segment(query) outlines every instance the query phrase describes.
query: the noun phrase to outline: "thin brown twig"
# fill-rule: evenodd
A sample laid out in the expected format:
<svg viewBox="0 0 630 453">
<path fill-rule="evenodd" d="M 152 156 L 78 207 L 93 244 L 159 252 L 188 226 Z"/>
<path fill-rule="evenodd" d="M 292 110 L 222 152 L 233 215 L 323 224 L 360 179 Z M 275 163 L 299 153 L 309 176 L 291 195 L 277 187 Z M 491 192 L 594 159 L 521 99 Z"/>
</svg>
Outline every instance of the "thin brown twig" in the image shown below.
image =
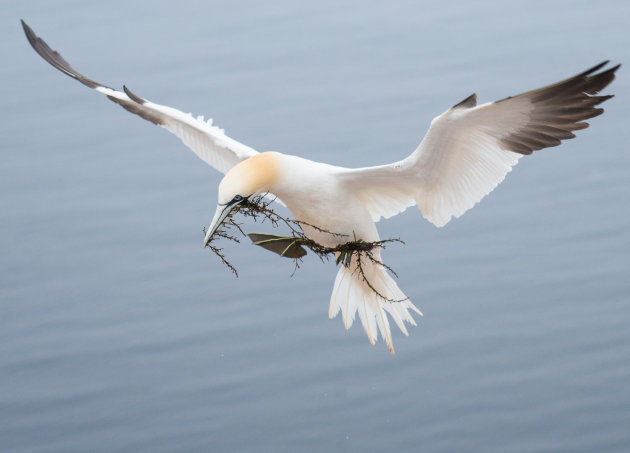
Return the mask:
<svg viewBox="0 0 630 453">
<path fill-rule="evenodd" d="M 231 271 L 238 279 L 238 272 L 234 265 L 233 265 L 228 261 L 223 252 L 223 248 L 216 247 L 210 243 L 207 245 L 211 251 L 215 253 L 221 260 Z M 221 237 L 240 243 L 239 239 L 235 237 L 225 233 L 226 232 L 222 231 L 216 234 L 217 237 Z M 205 237 L 206 231 L 205 226 L 202 230 Z"/>
</svg>

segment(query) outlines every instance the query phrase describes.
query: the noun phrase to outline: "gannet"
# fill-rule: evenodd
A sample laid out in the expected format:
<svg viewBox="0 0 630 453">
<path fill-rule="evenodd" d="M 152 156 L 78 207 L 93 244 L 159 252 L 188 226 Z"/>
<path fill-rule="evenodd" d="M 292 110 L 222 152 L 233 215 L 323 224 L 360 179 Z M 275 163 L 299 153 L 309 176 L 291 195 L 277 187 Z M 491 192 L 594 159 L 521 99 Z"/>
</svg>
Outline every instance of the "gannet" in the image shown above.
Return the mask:
<svg viewBox="0 0 630 453">
<path fill-rule="evenodd" d="M 217 208 L 204 240 L 205 247 L 228 218 L 236 212 L 243 202 L 261 194 L 271 194 L 286 205 L 296 220 L 305 222 L 304 231 L 309 238 L 327 247 L 334 247 L 352 238 L 372 242 L 380 240 L 375 222 L 399 213 L 416 204 L 422 215 L 437 227 L 441 227 L 471 208 L 499 184 L 523 156 L 544 148 L 556 146 L 563 140 L 576 137 L 573 132 L 588 127 L 586 120 L 601 114 L 604 109 L 595 107 L 613 95 L 598 95 L 614 78 L 619 65 L 600 71 L 608 60 L 566 80 L 512 97 L 479 105 L 476 94 L 471 95 L 432 120 L 428 131 L 417 148 L 407 157 L 395 163 L 363 168 L 346 168 L 325 164 L 278 152 L 259 152 L 229 137 L 209 120 L 143 99 L 125 87 L 120 91 L 110 88 L 83 75 L 72 68 L 59 53 L 53 50 L 22 21 L 27 38 L 36 52 L 54 67 L 87 86 L 103 94 L 127 110 L 166 129 L 181 139 L 199 158 L 225 175 L 219 184 Z M 423 314 L 404 294 L 383 266 L 353 255 L 348 265 L 341 265 L 335 280 L 329 306 L 329 317 L 334 319 L 341 310 L 344 326 L 349 330 L 357 313 L 370 343 L 374 345 L 380 334 L 392 354 L 394 350 L 388 314 L 404 334 L 409 335 L 405 324 L 417 325 L 411 313 Z M 365 279 L 356 271 L 359 264 L 363 269 Z M 380 250 L 374 250 L 375 257 L 380 261 Z"/>
</svg>

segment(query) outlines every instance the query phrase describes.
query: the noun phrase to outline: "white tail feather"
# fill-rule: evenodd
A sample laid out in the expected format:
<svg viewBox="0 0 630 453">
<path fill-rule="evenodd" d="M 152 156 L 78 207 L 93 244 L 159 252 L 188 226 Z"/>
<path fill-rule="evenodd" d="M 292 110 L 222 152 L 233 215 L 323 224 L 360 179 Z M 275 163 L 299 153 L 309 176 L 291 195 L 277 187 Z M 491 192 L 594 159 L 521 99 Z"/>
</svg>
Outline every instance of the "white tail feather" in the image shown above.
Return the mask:
<svg viewBox="0 0 630 453">
<path fill-rule="evenodd" d="M 362 273 L 357 270 L 357 258 L 353 256 L 350 268 L 342 265 L 336 277 L 329 308 L 329 318 L 335 318 L 341 309 L 344 326 L 349 329 L 353 323 L 357 311 L 365 333 L 373 346 L 378 339 L 379 332 L 391 353 L 395 353 L 392 339 L 389 321 L 387 315 L 389 314 L 403 334 L 409 334 L 405 326 L 405 321 L 415 327 L 416 323 L 408 309 L 422 315 L 420 311 L 404 294 L 398 287 L 396 283 L 386 271 L 384 267 L 364 257 L 361 261 Z"/>
</svg>

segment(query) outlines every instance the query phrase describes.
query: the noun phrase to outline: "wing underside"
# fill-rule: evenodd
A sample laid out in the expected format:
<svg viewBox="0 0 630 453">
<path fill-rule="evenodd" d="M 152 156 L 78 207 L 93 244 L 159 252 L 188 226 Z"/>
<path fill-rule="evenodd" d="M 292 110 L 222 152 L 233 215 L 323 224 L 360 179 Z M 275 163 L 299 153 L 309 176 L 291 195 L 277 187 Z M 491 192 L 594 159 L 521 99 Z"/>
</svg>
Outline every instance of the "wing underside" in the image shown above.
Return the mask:
<svg viewBox="0 0 630 453">
<path fill-rule="evenodd" d="M 166 129 L 178 137 L 201 159 L 221 172 L 225 173 L 240 161 L 257 154 L 255 150 L 227 136 L 223 130 L 213 125 L 211 120 L 206 121 L 201 117 L 196 117 L 173 108 L 153 103 L 138 96 L 125 87 L 120 91 L 110 88 L 87 77 L 77 71 L 56 51 L 50 48 L 46 42 L 35 34 L 27 24 L 22 21 L 23 28 L 29 42 L 37 53 L 45 60 L 60 71 L 89 87 L 101 93 L 130 112 Z"/>
<path fill-rule="evenodd" d="M 389 165 L 350 170 L 343 174 L 344 183 L 355 192 L 368 208 L 374 220 L 393 215 L 416 203 L 424 217 L 437 226 L 443 226 L 452 218 L 463 214 L 497 186 L 522 156 L 544 148 L 556 146 L 563 140 L 575 137 L 573 132 L 588 127 L 586 120 L 602 114 L 604 109 L 596 107 L 613 95 L 598 95 L 614 78 L 619 65 L 600 71 L 609 62 L 605 62 L 561 82 L 498 101 L 476 106 L 476 95 L 471 95 L 433 120 L 427 133 L 418 148 L 406 159 Z"/>
</svg>

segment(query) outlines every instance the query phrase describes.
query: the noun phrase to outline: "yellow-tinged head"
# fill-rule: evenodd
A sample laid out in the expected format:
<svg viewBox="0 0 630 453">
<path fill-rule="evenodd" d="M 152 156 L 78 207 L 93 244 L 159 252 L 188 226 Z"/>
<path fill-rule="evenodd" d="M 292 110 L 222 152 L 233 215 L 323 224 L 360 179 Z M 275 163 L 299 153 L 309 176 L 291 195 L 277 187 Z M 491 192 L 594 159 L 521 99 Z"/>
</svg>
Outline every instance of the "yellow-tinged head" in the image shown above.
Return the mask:
<svg viewBox="0 0 630 453">
<path fill-rule="evenodd" d="M 277 157 L 275 153 L 268 152 L 255 155 L 241 162 L 228 171 L 219 185 L 217 210 L 205 237 L 204 247 L 208 245 L 212 238 L 230 218 L 238 211 L 238 207 L 245 201 L 256 195 L 267 192 L 271 190 L 278 176 L 279 171 Z"/>
<path fill-rule="evenodd" d="M 274 153 L 269 152 L 259 154 L 242 161 L 227 172 L 219 185 L 218 198 L 218 204 L 225 204 L 232 200 L 235 196 L 239 195 L 244 198 L 248 198 L 255 195 L 269 191 L 276 180 L 278 173 L 278 166 L 277 157 Z"/>
</svg>

